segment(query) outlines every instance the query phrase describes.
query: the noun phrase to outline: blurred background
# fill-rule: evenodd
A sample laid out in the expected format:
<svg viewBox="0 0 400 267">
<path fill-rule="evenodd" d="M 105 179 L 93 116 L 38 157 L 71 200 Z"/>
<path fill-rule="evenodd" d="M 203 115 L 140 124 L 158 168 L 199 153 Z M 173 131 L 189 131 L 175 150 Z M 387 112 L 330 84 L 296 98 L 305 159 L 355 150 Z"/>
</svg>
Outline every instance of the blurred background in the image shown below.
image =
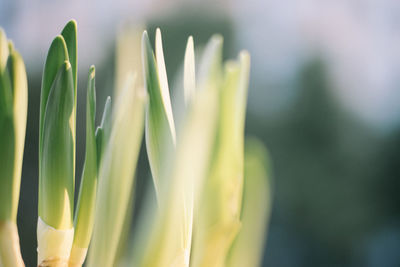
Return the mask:
<svg viewBox="0 0 400 267">
<path fill-rule="evenodd" d="M 97 106 L 98 121 L 107 95 L 112 95 L 116 82 L 115 75 L 117 36 L 126 27 L 147 28 L 152 37 L 156 26 L 161 28 L 167 69 L 171 91 L 183 59 L 187 36 L 193 35 L 196 47 L 203 45 L 214 32 L 224 35 L 224 57 L 234 58 L 242 48 L 249 50 L 252 58 L 246 134 L 256 136 L 266 144 L 272 157 L 274 185 L 273 209 L 262 266 L 281 267 L 342 266 L 384 267 L 400 266 L 400 0 L 225 0 L 221 1 L 205 0 L 153 0 L 143 1 L 103 0 L 94 1 L 0 0 L 0 24 L 25 59 L 29 83 L 29 110 L 18 222 L 23 256 L 28 266 L 36 266 L 36 242 L 38 159 L 38 127 L 41 75 L 48 48 L 53 38 L 58 34 L 69 19 L 74 18 L 78 24 L 78 55 L 79 61 L 77 139 L 77 184 L 81 173 L 84 153 L 86 86 L 88 69 L 91 64 L 96 64 Z M 138 186 L 148 182 L 149 171 L 144 150 L 142 150 L 138 173 Z"/>
</svg>

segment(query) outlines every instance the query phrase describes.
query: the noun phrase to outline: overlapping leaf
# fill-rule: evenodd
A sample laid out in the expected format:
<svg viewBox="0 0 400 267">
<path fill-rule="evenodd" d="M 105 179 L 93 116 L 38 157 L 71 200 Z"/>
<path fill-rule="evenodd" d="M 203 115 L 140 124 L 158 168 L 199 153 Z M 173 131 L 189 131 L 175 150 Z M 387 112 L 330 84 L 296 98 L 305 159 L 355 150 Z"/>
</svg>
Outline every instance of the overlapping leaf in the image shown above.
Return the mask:
<svg viewBox="0 0 400 267">
<path fill-rule="evenodd" d="M 76 81 L 77 67 L 76 56 L 77 52 L 76 29 L 76 22 L 72 20 L 66 25 L 61 34 L 54 39 L 49 49 L 43 73 L 41 93 L 39 136 L 39 216 L 48 224 L 57 229 L 65 229 L 72 228 L 74 187 L 75 163 L 75 134 L 76 112 Z"/>
<path fill-rule="evenodd" d="M 228 267 L 254 266 L 260 266 L 264 247 L 266 227 L 269 220 L 271 209 L 271 190 L 270 165 L 266 149 L 262 143 L 256 139 L 246 139 L 245 161 L 244 190 L 242 212 L 241 216 L 242 226 L 240 231 L 237 236 L 229 254 L 227 264 Z"/>
<path fill-rule="evenodd" d="M 12 43 L 8 42 L 4 32 L 0 28 L 0 160 L 3 164 L 0 170 L 0 202 L 4 204 L 0 207 L 0 219 L 7 220 L 16 221 L 20 188 L 21 174 L 24 146 L 27 112 L 27 100 L 28 94 L 27 81 L 25 67 L 21 56 L 13 47 Z"/>
<path fill-rule="evenodd" d="M 143 132 L 144 107 L 146 98 L 146 94 L 136 86 L 133 79 L 129 79 L 125 87 L 117 101 L 116 109 L 113 113 L 113 117 L 112 128 L 110 138 L 103 155 L 99 172 L 99 181 L 98 196 L 96 202 L 95 221 L 96 221 L 93 232 L 92 244 L 89 251 L 88 266 L 113 266 L 122 229 L 132 189 L 134 173 Z"/>
<path fill-rule="evenodd" d="M 92 232 L 92 228 L 94 223 L 94 210 L 97 187 L 97 149 L 95 131 L 96 96 L 95 89 L 95 70 L 93 66 L 89 69 L 89 77 L 87 89 L 86 124 L 86 150 L 85 159 L 82 176 L 74 224 L 75 228 L 73 246 L 81 248 L 87 248 L 89 244 Z"/>
<path fill-rule="evenodd" d="M 161 36 L 159 31 L 157 31 L 156 42 L 156 50 L 157 60 L 156 60 L 148 38 L 147 32 L 144 32 L 142 42 L 142 56 L 146 88 L 149 96 L 149 101 L 146 110 L 146 126 L 145 131 L 146 143 L 146 147 L 152 174 L 157 194 L 158 196 L 161 190 L 167 182 L 160 180 L 161 172 L 166 171 L 168 164 L 168 159 L 166 155 L 175 145 L 175 129 L 170 101 L 168 85 L 161 43 Z"/>
<path fill-rule="evenodd" d="M 42 158 L 40 162 L 41 173 L 39 189 L 39 216 L 49 225 L 57 229 L 67 229 L 72 228 L 74 188 L 74 176 L 73 167 L 74 155 L 73 151 L 74 143 L 72 129 L 70 125 L 70 120 L 73 113 L 74 105 L 74 91 L 72 69 L 69 61 L 65 61 L 61 66 L 56 76 L 48 96 L 43 125 L 42 142 Z"/>
</svg>

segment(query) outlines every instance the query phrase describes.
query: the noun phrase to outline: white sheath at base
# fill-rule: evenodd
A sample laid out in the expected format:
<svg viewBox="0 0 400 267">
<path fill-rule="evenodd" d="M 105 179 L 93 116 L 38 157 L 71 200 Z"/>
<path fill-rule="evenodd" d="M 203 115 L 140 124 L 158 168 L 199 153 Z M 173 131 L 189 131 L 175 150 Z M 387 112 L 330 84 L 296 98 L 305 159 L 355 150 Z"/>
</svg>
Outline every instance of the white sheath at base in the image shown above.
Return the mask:
<svg viewBox="0 0 400 267">
<path fill-rule="evenodd" d="M 37 232 L 38 246 L 37 250 L 38 254 L 38 266 L 42 265 L 45 266 L 68 266 L 68 263 L 73 241 L 74 235 L 74 228 L 69 229 L 65 230 L 58 230 L 48 225 L 39 217 L 38 219 Z"/>
<path fill-rule="evenodd" d="M 5 267 L 11 266 L 14 267 L 21 267 L 25 266 L 21 255 L 20 248 L 18 232 L 17 226 L 15 222 L 9 221 L 2 221 L 0 227 L 0 267 L 4 266 Z"/>
<path fill-rule="evenodd" d="M 81 267 L 83 264 L 85 260 L 87 253 L 88 249 L 86 248 L 81 248 L 74 245 L 73 244 L 69 260 L 69 267 Z"/>
</svg>

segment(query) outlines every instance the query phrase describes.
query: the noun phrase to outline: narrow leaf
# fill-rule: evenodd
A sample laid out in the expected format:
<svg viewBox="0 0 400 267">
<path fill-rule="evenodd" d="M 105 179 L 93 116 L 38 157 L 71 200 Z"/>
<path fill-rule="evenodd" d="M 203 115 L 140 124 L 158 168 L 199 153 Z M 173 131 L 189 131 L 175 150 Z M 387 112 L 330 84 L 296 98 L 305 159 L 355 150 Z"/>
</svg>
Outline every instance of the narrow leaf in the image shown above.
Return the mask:
<svg viewBox="0 0 400 267">
<path fill-rule="evenodd" d="M 234 239 L 240 228 L 240 215 L 242 203 L 243 179 L 244 172 L 243 167 L 244 156 L 242 147 L 244 135 L 243 126 L 237 126 L 242 122 L 238 115 L 246 111 L 238 111 L 238 108 L 246 108 L 238 105 L 239 98 L 243 95 L 243 90 L 247 91 L 247 83 L 241 81 L 241 66 L 239 62 L 230 61 L 225 64 L 223 81 L 220 87 L 220 102 L 218 123 L 218 131 L 214 151 L 213 160 L 209 176 L 205 182 L 200 207 L 200 212 L 196 245 L 196 254 L 194 258 L 194 266 L 225 266 L 226 257 Z M 205 51 L 205 55 L 211 51 L 216 50 L 212 39 L 210 45 Z M 206 60 L 206 65 L 213 66 L 218 66 L 211 60 Z M 215 76 L 214 80 L 219 80 Z"/>
<path fill-rule="evenodd" d="M 68 57 L 71 64 L 73 76 L 74 86 L 74 91 L 75 97 L 76 97 L 77 83 L 77 24 L 75 20 L 70 20 L 66 25 L 62 31 L 61 34 L 63 37 L 65 41 L 68 53 Z"/>
<path fill-rule="evenodd" d="M 14 162 L 13 176 L 12 201 L 13 205 L 12 210 L 12 220 L 16 221 L 19 200 L 21 177 L 23 157 L 25 140 L 26 123 L 27 119 L 28 95 L 28 87 L 25 66 L 22 57 L 16 50 L 12 50 L 9 59 L 10 75 L 13 87 L 13 123 L 15 143 Z"/>
<path fill-rule="evenodd" d="M 241 217 L 242 223 L 241 230 L 238 235 L 230 252 L 227 265 L 229 267 L 254 266 L 260 266 L 266 238 L 267 226 L 271 211 L 271 203 L 272 199 L 271 194 L 270 169 L 270 165 L 267 152 L 263 144 L 258 139 L 246 139 L 245 166 L 245 170 L 244 191 L 242 213 Z"/>
<path fill-rule="evenodd" d="M 2 204 L 0 207 L 0 221 L 4 221 L 9 220 L 13 217 L 13 207 L 12 202 L 13 196 L 12 192 L 13 192 L 13 178 L 15 151 L 15 138 L 13 120 L 11 116 L 0 116 L 0 161 L 2 165 L 0 169 L 0 200 Z"/>
<path fill-rule="evenodd" d="M 3 29 L 3 28 L 0 27 L 0 72 L 1 74 L 4 70 L 6 66 L 9 54 L 9 51 L 7 39 L 6 35 Z"/>
<path fill-rule="evenodd" d="M 214 88 L 218 88 L 221 82 L 222 76 L 221 70 L 222 54 L 222 50 L 223 40 L 222 36 L 218 35 L 213 35 L 208 42 L 202 54 L 199 67 L 198 83 L 198 87 L 200 90 L 204 87 L 210 88 L 210 86 L 214 86 Z"/>
<path fill-rule="evenodd" d="M 94 219 L 94 209 L 97 187 L 97 155 L 96 148 L 95 125 L 96 102 L 95 85 L 95 69 L 93 65 L 89 71 L 89 76 L 87 90 L 86 124 L 86 150 L 85 159 L 82 176 L 75 218 L 75 229 L 73 246 L 81 248 L 87 248 L 90 241 Z"/>
<path fill-rule="evenodd" d="M 111 105 L 111 98 L 107 97 L 103 112 L 102 118 L 100 126 L 96 129 L 96 136 L 97 156 L 97 160 L 98 168 L 99 168 L 102 156 L 107 145 L 109 140 L 111 129 L 111 121 L 112 117 L 111 114 L 112 110 Z"/>
<path fill-rule="evenodd" d="M 40 162 L 39 191 L 39 215 L 46 224 L 58 229 L 70 229 L 73 225 L 74 176 L 73 169 L 74 156 L 73 151 L 74 143 L 70 120 L 74 106 L 74 91 L 72 69 L 69 62 L 65 61 L 59 69 L 49 93 L 46 107 L 43 118 L 43 132 L 42 134 L 43 144 L 42 158 Z"/>
<path fill-rule="evenodd" d="M 157 194 L 158 196 L 163 187 L 160 183 L 166 183 L 166 181 L 160 181 L 160 174 L 166 167 L 166 160 L 163 160 L 166 153 L 174 147 L 175 131 L 173 124 L 173 120 L 167 118 L 172 118 L 172 111 L 170 114 L 166 107 L 165 103 L 170 106 L 170 100 L 165 97 L 162 93 L 156 61 L 148 37 L 147 32 L 144 32 L 142 40 L 142 53 L 145 84 L 149 97 L 149 102 L 146 109 L 146 126 L 145 131 L 146 143 L 146 147 L 152 174 Z M 156 46 L 160 49 L 159 45 Z"/>
<path fill-rule="evenodd" d="M 163 52 L 161 32 L 159 28 L 157 28 L 156 33 L 155 50 L 156 48 L 156 58 L 158 78 L 160 83 L 160 89 L 161 97 L 164 108 L 167 118 L 169 126 L 171 132 L 172 140 L 175 145 L 176 141 L 176 136 L 174 123 L 172 111 L 169 91 L 167 75 L 164 58 Z"/>
<path fill-rule="evenodd" d="M 117 100 L 116 109 L 113 116 L 112 128 L 109 143 L 105 149 L 99 173 L 99 181 L 98 196 L 96 202 L 95 223 L 93 233 L 92 244 L 89 251 L 88 267 L 101 266 L 108 267 L 113 266 L 118 245 L 120 239 L 126 212 L 131 197 L 133 182 L 133 177 L 135 170 L 143 132 L 144 107 L 146 98 L 144 92 L 134 84 L 134 79 L 128 80 L 125 88 L 121 93 Z"/>
<path fill-rule="evenodd" d="M 44 117 L 50 90 L 54 82 L 56 76 L 60 68 L 68 58 L 68 53 L 65 41 L 63 37 L 59 34 L 53 41 L 49 49 L 44 68 L 42 80 L 41 94 L 40 109 L 39 142 L 39 161 L 41 161 L 42 147 L 42 136 L 44 131 L 43 127 L 44 121 Z"/>
<path fill-rule="evenodd" d="M 10 53 L 7 38 L 2 28 L 0 28 L 0 115 L 3 114 L 3 116 L 11 116 L 12 110 L 12 83 L 10 75 L 7 66 L 9 63 L 9 57 Z"/>
<path fill-rule="evenodd" d="M 212 146 L 214 143 L 217 119 L 218 95 L 216 91 L 206 89 L 200 92 L 192 104 L 185 119 L 181 137 L 177 145 L 176 158 L 172 161 L 173 165 L 172 171 L 167 177 L 170 182 L 169 189 L 161 197 L 159 212 L 149 241 L 143 242 L 146 249 L 140 266 L 151 266 L 155 267 L 172 266 L 189 266 L 191 254 L 192 237 L 194 212 L 194 205 L 199 195 L 199 189 L 206 176 L 209 165 L 209 160 L 212 154 Z"/>
<path fill-rule="evenodd" d="M 0 97 L 2 105 L 7 105 L 0 108 L 0 161 L 3 164 L 0 171 L 0 200 L 2 204 L 0 210 L 0 220 L 8 220 L 16 222 L 20 188 L 21 173 L 25 136 L 27 109 L 27 83 L 25 67 L 22 59 L 19 53 L 11 47 L 6 47 L 11 49 L 7 55 L 8 57 L 6 67 L 0 75 Z"/>
<path fill-rule="evenodd" d="M 77 94 L 77 24 L 75 20 L 70 20 L 63 29 L 61 34 L 64 38 L 68 53 L 68 59 L 71 64 L 73 79 L 74 91 L 74 106 L 70 122 L 72 131 L 72 137 L 75 144 L 76 138 L 76 116 Z M 73 170 L 75 176 L 75 156 L 74 157 Z M 73 151 L 74 155 L 76 154 L 76 148 L 74 144 Z"/>
</svg>

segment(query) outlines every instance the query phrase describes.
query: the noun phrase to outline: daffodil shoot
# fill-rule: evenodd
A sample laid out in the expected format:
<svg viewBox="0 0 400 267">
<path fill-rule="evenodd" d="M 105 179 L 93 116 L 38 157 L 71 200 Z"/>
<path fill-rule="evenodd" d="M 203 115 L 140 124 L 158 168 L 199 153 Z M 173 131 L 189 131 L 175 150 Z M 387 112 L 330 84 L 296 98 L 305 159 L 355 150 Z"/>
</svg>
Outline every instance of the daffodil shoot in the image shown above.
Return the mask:
<svg viewBox="0 0 400 267">
<path fill-rule="evenodd" d="M 250 73 L 250 53 L 241 50 L 236 59 L 223 60 L 223 36 L 215 34 L 201 50 L 197 49 L 196 36 L 188 36 L 185 49 L 182 53 L 182 74 L 178 82 L 171 85 L 167 73 L 161 30 L 156 28 L 154 49 L 151 41 L 152 33 L 129 30 L 121 31 L 117 41 L 117 79 L 113 102 L 109 96 L 97 113 L 96 74 L 95 65 L 88 68 L 86 88 L 78 88 L 78 30 L 76 21 L 71 20 L 50 43 L 43 70 L 40 95 L 39 120 L 38 174 L 39 186 L 37 230 L 37 267 L 99 267 L 126 266 L 149 267 L 221 267 L 260 266 L 271 205 L 270 166 L 268 154 L 262 143 L 253 137 L 245 141 L 245 122 L 247 97 Z M 0 27 L 0 267 L 24 267 L 16 225 L 27 117 L 28 85 L 24 61 Z M 136 171 L 144 159 L 148 161 L 147 179 L 149 184 L 147 191 L 141 192 L 142 200 L 136 202 L 137 178 L 146 174 Z M 76 147 L 80 138 L 85 139 L 83 168 L 81 173 L 76 173 Z M 76 136 L 77 116 L 85 117 L 86 136 Z M 85 90 L 86 99 L 85 112 L 76 109 L 80 90 Z M 183 97 L 175 99 L 175 94 Z"/>
</svg>

